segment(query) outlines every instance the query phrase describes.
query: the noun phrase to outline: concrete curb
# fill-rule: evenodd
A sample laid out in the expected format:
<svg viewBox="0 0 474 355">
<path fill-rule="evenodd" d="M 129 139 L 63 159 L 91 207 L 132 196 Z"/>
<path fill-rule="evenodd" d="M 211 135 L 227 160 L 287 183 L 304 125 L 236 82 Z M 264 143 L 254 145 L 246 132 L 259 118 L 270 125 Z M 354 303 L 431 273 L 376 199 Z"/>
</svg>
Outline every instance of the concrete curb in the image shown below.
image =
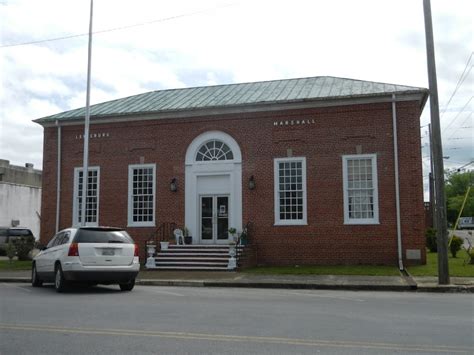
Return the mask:
<svg viewBox="0 0 474 355">
<path fill-rule="evenodd" d="M 328 284 L 306 283 L 276 282 L 236 282 L 214 281 L 209 282 L 204 282 L 204 286 L 209 287 L 224 287 L 247 288 L 281 289 L 288 289 L 331 290 L 370 291 L 409 291 L 412 289 L 408 286 L 400 285 L 387 285 L 353 284 Z"/>
<path fill-rule="evenodd" d="M 205 282 L 203 281 L 185 280 L 165 280 L 137 279 L 136 281 L 136 285 L 147 286 L 169 286 L 190 287 L 205 287 Z"/>
<path fill-rule="evenodd" d="M 4 282 L 19 283 L 27 283 L 31 282 L 31 278 L 29 277 L 0 277 L 0 282 L 6 283 Z"/>
<path fill-rule="evenodd" d="M 417 292 L 443 293 L 474 293 L 474 285 L 438 285 L 434 284 L 436 285 L 419 285 L 417 288 Z"/>
<path fill-rule="evenodd" d="M 242 288 L 278 289 L 323 290 L 336 290 L 359 291 L 384 291 L 407 292 L 451 293 L 474 293 L 474 285 L 439 285 L 435 284 L 415 285 L 411 282 L 406 285 L 360 284 L 326 284 L 291 282 L 256 282 L 234 281 L 216 281 L 194 280 L 170 280 L 148 279 L 137 279 L 136 285 L 147 286 L 163 286 L 186 287 L 209 287 Z M 28 283 L 32 281 L 29 277 L 0 277 L 0 282 L 5 283 Z"/>
</svg>

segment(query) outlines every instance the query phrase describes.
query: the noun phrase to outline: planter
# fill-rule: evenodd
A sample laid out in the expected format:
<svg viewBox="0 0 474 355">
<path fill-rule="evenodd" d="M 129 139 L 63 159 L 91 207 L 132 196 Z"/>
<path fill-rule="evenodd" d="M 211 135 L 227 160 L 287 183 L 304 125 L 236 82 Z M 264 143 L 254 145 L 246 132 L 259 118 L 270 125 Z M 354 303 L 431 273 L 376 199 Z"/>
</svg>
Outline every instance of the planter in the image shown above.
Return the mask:
<svg viewBox="0 0 474 355">
<path fill-rule="evenodd" d="M 154 255 L 156 251 L 156 245 L 154 244 L 148 244 L 146 245 L 147 249 L 147 251 L 148 257 L 145 266 L 148 269 L 152 269 L 156 268 L 156 265 Z"/>
<path fill-rule="evenodd" d="M 149 257 L 151 257 L 155 254 L 156 250 L 156 245 L 154 244 L 147 244 L 147 253 Z"/>
<path fill-rule="evenodd" d="M 192 236 L 185 236 L 184 238 L 184 242 L 187 246 L 188 245 L 192 244 Z"/>
<path fill-rule="evenodd" d="M 237 262 L 235 257 L 237 253 L 236 252 L 236 247 L 235 243 L 230 243 L 229 246 L 229 253 L 230 259 L 229 257 L 227 268 L 228 270 L 232 270 L 236 269 L 237 265 Z"/>
<path fill-rule="evenodd" d="M 160 246 L 161 250 L 167 250 L 169 246 L 169 242 L 160 242 Z"/>
</svg>

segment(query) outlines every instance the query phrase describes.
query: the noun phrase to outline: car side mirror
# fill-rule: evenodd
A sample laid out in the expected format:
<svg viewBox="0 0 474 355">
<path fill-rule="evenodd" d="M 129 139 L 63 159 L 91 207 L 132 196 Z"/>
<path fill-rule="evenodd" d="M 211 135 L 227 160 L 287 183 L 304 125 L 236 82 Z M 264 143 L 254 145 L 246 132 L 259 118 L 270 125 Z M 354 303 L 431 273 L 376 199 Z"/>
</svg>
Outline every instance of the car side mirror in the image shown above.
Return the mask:
<svg viewBox="0 0 474 355">
<path fill-rule="evenodd" d="M 41 251 L 48 249 L 47 248 L 47 246 L 43 245 L 41 245 L 37 248 Z"/>
</svg>

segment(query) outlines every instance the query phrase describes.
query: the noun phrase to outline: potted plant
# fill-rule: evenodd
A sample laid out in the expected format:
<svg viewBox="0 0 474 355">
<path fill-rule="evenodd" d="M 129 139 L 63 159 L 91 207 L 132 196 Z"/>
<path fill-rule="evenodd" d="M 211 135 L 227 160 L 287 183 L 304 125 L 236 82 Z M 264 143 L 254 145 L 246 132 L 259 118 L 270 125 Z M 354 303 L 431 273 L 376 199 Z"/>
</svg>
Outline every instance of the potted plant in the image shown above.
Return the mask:
<svg viewBox="0 0 474 355">
<path fill-rule="evenodd" d="M 240 244 L 244 246 L 248 244 L 248 236 L 245 230 L 240 234 Z"/>
<path fill-rule="evenodd" d="M 184 243 L 187 245 L 192 244 L 192 237 L 193 236 L 189 235 L 189 229 L 186 227 L 183 228 Z"/>
<path fill-rule="evenodd" d="M 236 236 L 237 230 L 233 227 L 228 230 L 229 234 L 231 234 L 231 238 L 230 240 L 234 242 L 234 245 L 237 241 L 237 237 Z"/>
<path fill-rule="evenodd" d="M 160 250 L 167 250 L 169 246 L 169 240 L 166 240 L 164 239 L 160 241 Z"/>
</svg>

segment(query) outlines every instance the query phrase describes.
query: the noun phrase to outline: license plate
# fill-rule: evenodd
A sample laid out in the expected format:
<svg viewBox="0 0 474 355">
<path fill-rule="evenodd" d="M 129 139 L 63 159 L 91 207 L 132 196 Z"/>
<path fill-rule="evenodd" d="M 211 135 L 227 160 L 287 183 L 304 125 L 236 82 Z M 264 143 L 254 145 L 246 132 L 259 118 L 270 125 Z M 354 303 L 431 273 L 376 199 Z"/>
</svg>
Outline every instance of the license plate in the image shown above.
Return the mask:
<svg viewBox="0 0 474 355">
<path fill-rule="evenodd" d="M 111 256 L 115 255 L 115 253 L 114 249 L 103 249 L 102 254 L 102 255 L 107 256 Z"/>
</svg>

